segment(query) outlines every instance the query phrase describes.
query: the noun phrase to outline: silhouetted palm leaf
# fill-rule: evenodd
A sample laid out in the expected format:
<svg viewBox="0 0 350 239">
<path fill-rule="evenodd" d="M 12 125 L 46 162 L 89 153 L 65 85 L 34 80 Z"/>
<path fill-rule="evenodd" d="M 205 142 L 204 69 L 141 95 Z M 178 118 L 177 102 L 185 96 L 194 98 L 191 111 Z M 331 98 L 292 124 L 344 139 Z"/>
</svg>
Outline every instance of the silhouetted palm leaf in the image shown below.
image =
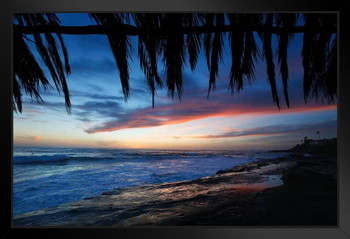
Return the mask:
<svg viewBox="0 0 350 239">
<path fill-rule="evenodd" d="M 31 97 L 35 97 L 38 101 L 43 102 L 39 93 L 40 83 L 45 89 L 50 86 L 49 82 L 45 76 L 42 70 L 32 54 L 24 40 L 19 34 L 15 33 L 14 36 L 14 57 L 13 61 L 14 63 L 14 85 L 13 83 L 14 110 L 17 111 L 22 112 L 22 100 L 21 85 L 27 95 L 28 93 Z"/>
<path fill-rule="evenodd" d="M 287 107 L 289 108 L 288 84 L 288 74 L 287 51 L 288 45 L 291 39 L 293 39 L 294 35 L 293 33 L 289 33 L 289 29 L 297 24 L 297 14 L 277 14 L 276 17 L 276 25 L 281 27 L 281 28 L 286 30 L 283 33 L 279 35 L 278 54 L 278 61 L 280 65 L 280 73 L 281 73 L 284 90 L 284 94 Z"/>
<path fill-rule="evenodd" d="M 278 107 L 279 108 L 280 107 L 279 103 L 279 99 L 276 85 L 275 74 L 275 68 L 273 58 L 273 53 L 271 45 L 271 36 L 272 36 L 271 32 L 265 32 L 261 34 L 261 35 L 263 43 L 263 54 L 265 58 L 267 67 L 267 74 L 269 83 L 271 87 L 271 89 L 273 101 Z M 274 16 L 273 14 L 266 14 L 265 26 L 268 27 L 272 27 Z"/>
<path fill-rule="evenodd" d="M 219 62 L 222 58 L 223 38 L 223 33 L 219 32 L 215 32 L 214 35 L 212 43 L 211 55 L 210 66 L 210 73 L 209 80 L 208 97 L 212 88 L 215 89 L 215 84 L 216 78 L 218 75 L 218 70 Z M 225 18 L 224 14 L 215 14 L 215 25 L 218 26 L 223 26 L 225 23 Z"/>
<path fill-rule="evenodd" d="M 246 77 L 249 84 L 254 78 L 254 70 L 255 72 L 254 61 L 258 59 L 256 58 L 259 56 L 259 52 L 255 41 L 254 34 L 252 30 L 247 30 L 245 31 L 244 44 L 244 52 L 242 66 L 242 72 Z M 249 22 L 251 24 L 259 25 L 261 24 L 262 16 L 259 14 L 246 14 L 243 19 L 245 23 Z"/>
<path fill-rule="evenodd" d="M 107 35 L 113 55 L 115 59 L 119 72 L 120 79 L 125 100 L 128 100 L 130 88 L 129 83 L 129 72 L 128 59 L 130 55 L 130 51 L 131 47 L 129 37 L 124 34 L 120 34 L 117 29 L 122 25 L 124 20 L 128 20 L 127 14 L 119 13 L 113 14 L 89 14 L 98 24 L 108 26 L 115 27 L 116 31 L 108 34 Z"/>
<path fill-rule="evenodd" d="M 208 69 L 212 68 L 211 67 L 211 61 L 210 63 L 211 57 L 212 39 L 212 37 L 213 33 L 206 33 L 204 34 L 203 45 L 206 57 Z M 212 26 L 214 25 L 214 21 L 215 15 L 210 13 L 206 14 L 201 14 L 200 13 L 199 18 L 201 22 L 204 26 Z"/>
<path fill-rule="evenodd" d="M 66 74 L 69 75 L 70 73 L 69 57 L 68 52 L 65 45 L 64 41 L 61 35 L 62 34 L 56 34 L 58 39 L 59 39 L 63 54 L 64 57 L 65 67 Z M 55 14 L 48 14 L 47 17 L 50 21 L 50 24 L 58 26 L 60 22 L 60 21 Z"/>
<path fill-rule="evenodd" d="M 13 110 L 16 112 L 22 112 L 22 99 L 21 101 L 22 96 L 21 89 L 18 81 L 14 76 L 13 81 Z"/>
<path fill-rule="evenodd" d="M 199 51 L 200 53 L 201 43 L 202 39 L 200 34 L 198 34 L 188 33 L 186 38 L 187 50 L 188 50 L 190 66 L 192 71 L 194 71 L 197 63 L 198 57 Z M 195 14 L 186 14 L 185 17 L 185 23 L 187 27 L 199 26 L 199 19 L 198 15 L 194 13 Z"/>
<path fill-rule="evenodd" d="M 70 108 L 71 106 L 68 87 L 66 81 L 65 75 L 70 73 L 70 69 L 67 51 L 63 40 L 60 34 L 56 34 L 60 42 L 64 57 L 65 66 L 63 67 L 54 36 L 50 33 L 45 33 L 45 43 L 39 33 L 34 33 L 33 36 L 36 48 L 39 54 L 48 68 L 54 83 L 58 92 L 63 91 L 65 98 L 67 112 L 70 113 Z M 15 14 L 14 17 L 19 24 L 33 27 L 50 25 L 55 26 L 59 25 L 60 21 L 55 14 L 31 14 Z M 16 35 L 15 46 L 21 49 L 28 49 L 28 51 L 25 50 L 25 57 L 29 59 L 32 55 L 25 42 L 18 39 L 19 33 L 14 32 L 14 35 Z M 42 70 L 40 67 L 36 67 L 34 63 L 32 63 L 33 68 L 31 71 L 39 77 L 41 83 L 44 87 L 49 85 L 45 76 L 43 76 Z M 39 92 L 40 84 L 36 83 L 30 88 L 27 86 L 28 93 L 32 96 L 33 94 L 40 102 L 41 98 Z M 19 66 L 15 67 L 15 75 L 23 75 L 17 78 L 21 81 L 23 87 L 28 79 L 23 74 L 24 69 Z M 16 102 L 21 102 L 21 98 L 19 95 L 13 97 L 20 97 L 16 99 Z M 15 84 L 14 87 L 20 86 L 20 84 Z M 36 62 L 33 57 L 32 62 Z M 18 89 L 14 89 L 14 91 L 18 91 Z M 16 45 L 16 43 L 21 45 L 22 46 Z"/>
<path fill-rule="evenodd" d="M 228 18 L 231 25 L 232 25 L 232 29 L 229 33 L 229 38 L 231 53 L 231 58 L 232 62 L 230 74 L 230 80 L 229 87 L 232 93 L 236 90 L 239 92 L 243 87 L 243 80 L 242 61 L 244 46 L 244 31 L 239 26 L 241 19 L 244 16 L 240 14 L 228 14 Z"/>
<path fill-rule="evenodd" d="M 168 92 L 169 96 L 174 97 L 175 87 L 179 98 L 180 100 L 183 92 L 182 89 L 183 83 L 182 78 L 183 70 L 183 66 L 185 58 L 185 47 L 184 34 L 182 33 L 183 21 L 183 14 L 166 14 L 162 22 L 162 28 L 167 30 L 167 34 L 163 40 L 163 59 L 165 66 L 167 75 L 166 78 Z"/>
<path fill-rule="evenodd" d="M 303 58 L 304 74 L 304 98 L 306 102 L 312 97 L 316 99 L 322 98 L 322 101 L 325 97 L 329 102 L 334 102 L 334 98 L 336 95 L 337 80 L 336 61 L 336 38 L 334 38 L 332 32 L 328 31 L 316 32 L 313 28 L 322 26 L 326 28 L 336 26 L 336 16 L 329 14 L 304 14 L 306 32 L 304 33 L 302 54 Z"/>
<path fill-rule="evenodd" d="M 334 103 L 337 93 L 337 37 L 335 37 L 332 43 L 330 48 L 331 48 L 327 58 L 327 67 L 323 75 L 324 81 L 323 79 L 324 85 L 324 91 L 323 96 L 327 98 L 329 104 L 330 103 Z"/>
<path fill-rule="evenodd" d="M 146 76 L 147 82 L 152 94 L 152 107 L 154 107 L 155 85 L 155 81 L 159 87 L 164 86 L 159 76 L 157 66 L 157 58 L 161 51 L 161 39 L 153 35 L 140 35 L 138 41 L 138 53 L 140 61 L 140 65 L 144 72 Z M 160 28 L 160 22 L 161 18 L 160 14 L 134 14 L 133 19 L 137 27 L 151 31 L 155 30 Z"/>
</svg>

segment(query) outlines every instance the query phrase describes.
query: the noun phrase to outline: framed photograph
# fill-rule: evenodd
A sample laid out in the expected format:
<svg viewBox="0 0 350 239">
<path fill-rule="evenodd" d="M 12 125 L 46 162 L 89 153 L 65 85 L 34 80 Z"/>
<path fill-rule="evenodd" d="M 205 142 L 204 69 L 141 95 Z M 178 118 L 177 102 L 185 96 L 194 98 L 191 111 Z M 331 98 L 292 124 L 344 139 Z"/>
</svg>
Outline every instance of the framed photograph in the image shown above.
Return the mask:
<svg viewBox="0 0 350 239">
<path fill-rule="evenodd" d="M 135 237 L 158 238 L 350 238 L 350 202 L 349 97 L 349 19 L 350 7 L 349 0 L 315 4 L 310 1 L 215 1 L 211 0 L 163 1 L 70 1 L 50 2 L 39 0 L 3 0 L 1 4 L 1 67 L 5 153 L 2 162 L 3 216 L 5 223 L 0 235 L 5 238 L 42 237 L 72 238 L 84 236 L 92 238 Z"/>
</svg>

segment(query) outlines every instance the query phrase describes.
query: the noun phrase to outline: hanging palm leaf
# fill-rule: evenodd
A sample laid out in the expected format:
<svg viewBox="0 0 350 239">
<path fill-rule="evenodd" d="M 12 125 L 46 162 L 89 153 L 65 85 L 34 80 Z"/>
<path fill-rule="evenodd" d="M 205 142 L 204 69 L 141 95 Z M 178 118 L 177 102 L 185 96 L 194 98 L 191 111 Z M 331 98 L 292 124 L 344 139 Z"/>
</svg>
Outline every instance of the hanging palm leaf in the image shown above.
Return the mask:
<svg viewBox="0 0 350 239">
<path fill-rule="evenodd" d="M 278 60 L 280 67 L 280 73 L 282 78 L 284 94 L 287 107 L 289 108 L 288 83 L 288 75 L 287 50 L 290 41 L 294 38 L 294 34 L 293 33 L 289 33 L 289 29 L 296 25 L 297 21 L 297 14 L 276 14 L 276 25 L 280 27 L 285 31 L 279 35 L 278 54 Z"/>
<path fill-rule="evenodd" d="M 144 72 L 146 76 L 147 82 L 152 94 L 152 107 L 154 108 L 155 85 L 155 81 L 159 87 L 164 86 L 158 73 L 157 60 L 158 56 L 161 51 L 161 38 L 154 35 L 140 35 L 138 39 L 138 53 L 140 61 L 140 65 Z M 134 14 L 133 19 L 137 27 L 144 29 L 148 31 L 153 31 L 160 28 L 161 14 Z"/>
<path fill-rule="evenodd" d="M 70 104 L 69 90 L 67 85 L 65 75 L 70 75 L 70 69 L 67 50 L 62 37 L 60 34 L 56 34 L 59 40 L 63 53 L 65 65 L 63 66 L 58 50 L 58 46 L 54 37 L 51 33 L 45 33 L 45 43 L 40 33 L 33 33 L 34 43 L 37 50 L 46 65 L 47 66 L 57 90 L 60 94 L 61 89 L 64 93 L 67 112 L 70 113 L 71 102 Z M 44 26 L 57 26 L 61 23 L 55 14 L 35 14 L 27 13 L 25 14 L 15 14 L 14 17 L 19 24 L 23 26 L 35 27 Z M 14 44 L 14 48 L 21 49 L 25 52 L 21 53 L 17 50 L 17 55 L 24 57 L 27 59 L 31 59 L 32 71 L 37 77 L 45 90 L 50 85 L 45 77 L 41 68 L 37 64 L 28 47 L 26 42 L 20 40 L 20 33 L 14 32 L 15 39 Z M 34 95 L 37 100 L 42 101 L 39 93 L 40 85 L 37 80 L 33 86 L 28 88 L 28 82 L 29 78 L 23 75 L 23 71 L 28 70 L 22 61 L 22 65 L 15 65 L 14 73 L 17 78 L 26 89 L 30 95 Z M 14 101 L 21 105 L 21 96 L 15 93 L 13 97 L 19 97 Z M 20 84 L 15 83 L 14 86 L 14 92 L 19 92 L 16 87 L 20 87 Z M 16 108 L 21 112 L 21 106 Z M 21 77 L 17 76 L 21 75 Z"/>
<path fill-rule="evenodd" d="M 211 67 L 211 63 L 210 61 L 211 59 L 212 41 L 212 37 L 213 33 L 210 32 L 204 34 L 203 43 L 203 45 L 207 62 L 208 69 L 212 68 Z M 199 18 L 203 26 L 207 27 L 211 27 L 214 25 L 214 21 L 215 15 L 210 13 L 206 14 L 201 14 L 200 13 Z"/>
<path fill-rule="evenodd" d="M 336 48 L 337 50 L 336 38 L 331 31 L 326 31 L 316 32 L 315 27 L 322 27 L 325 29 L 336 27 L 337 17 L 330 14 L 305 14 L 304 16 L 306 31 L 304 34 L 302 55 L 303 59 L 304 75 L 304 98 L 306 102 L 312 97 L 316 99 L 326 99 L 330 103 L 334 102 L 336 96 L 337 80 L 337 72 L 336 67 L 337 63 L 336 56 Z"/>
<path fill-rule="evenodd" d="M 242 62 L 244 46 L 244 32 L 240 25 L 242 22 L 242 14 L 228 14 L 228 18 L 231 25 L 232 29 L 229 33 L 229 38 L 231 53 L 231 58 L 232 62 L 230 74 L 230 80 L 229 87 L 232 93 L 236 90 L 239 92 L 243 87 L 243 81 Z"/>
<path fill-rule="evenodd" d="M 247 80 L 249 84 L 251 84 L 254 78 L 254 73 L 255 69 L 254 64 L 260 54 L 256 44 L 253 31 L 249 29 L 247 29 L 246 31 L 245 29 L 244 44 L 244 53 L 242 63 L 242 72 Z M 261 25 L 261 22 L 262 18 L 261 14 L 246 14 L 245 16 L 244 14 L 243 22 L 248 22 L 253 25 Z"/>
<path fill-rule="evenodd" d="M 218 75 L 219 67 L 219 63 L 222 59 L 222 55 L 223 41 L 224 33 L 220 32 L 215 32 L 213 38 L 211 51 L 210 70 L 209 82 L 208 97 L 212 88 L 215 90 L 215 84 L 216 78 Z M 223 26 L 225 23 L 225 18 L 224 14 L 215 14 L 215 25 L 218 27 Z"/>
<path fill-rule="evenodd" d="M 129 83 L 129 73 L 128 58 L 130 57 L 130 53 L 131 47 L 130 40 L 128 36 L 124 34 L 120 34 L 118 31 L 120 27 L 124 22 L 124 21 L 129 19 L 127 14 L 119 13 L 113 14 L 89 14 L 96 22 L 96 23 L 100 25 L 114 27 L 116 32 L 109 32 L 107 35 L 111 49 L 119 71 L 119 75 L 125 100 L 128 100 L 130 88 Z"/>
<path fill-rule="evenodd" d="M 186 44 L 188 52 L 190 66 L 192 71 L 194 71 L 196 67 L 199 51 L 200 53 L 202 39 L 201 34 L 198 34 L 188 33 L 186 37 Z M 185 26 L 188 27 L 194 27 L 199 26 L 199 18 L 198 14 L 193 13 L 195 14 L 185 14 Z"/>
<path fill-rule="evenodd" d="M 14 110 L 22 113 L 22 100 L 21 85 L 27 95 L 28 93 L 32 98 L 35 97 L 37 101 L 43 102 L 39 92 L 40 84 L 46 89 L 50 86 L 49 82 L 44 73 L 35 59 L 32 53 L 29 49 L 25 41 L 17 32 L 14 36 L 14 74 L 13 94 L 14 100 Z"/>
<path fill-rule="evenodd" d="M 261 39 L 262 37 L 263 45 L 263 56 L 265 57 L 267 68 L 267 73 L 269 84 L 270 84 L 273 101 L 275 103 L 276 103 L 277 107 L 280 108 L 279 101 L 279 99 L 276 85 L 275 74 L 275 68 L 273 58 L 273 53 L 271 45 L 272 36 L 272 32 L 264 32 L 260 34 Z M 274 18 L 274 14 L 266 14 L 265 27 L 272 27 Z"/>
<path fill-rule="evenodd" d="M 163 54 L 163 60 L 166 70 L 166 79 L 168 92 L 169 96 L 173 98 L 176 89 L 179 98 L 180 100 L 183 92 L 182 88 L 183 86 L 182 76 L 183 72 L 183 66 L 185 59 L 185 46 L 184 35 L 182 31 L 183 23 L 183 14 L 166 14 L 163 19 L 161 27 L 167 31 L 167 33 L 164 38 L 162 46 Z"/>
</svg>

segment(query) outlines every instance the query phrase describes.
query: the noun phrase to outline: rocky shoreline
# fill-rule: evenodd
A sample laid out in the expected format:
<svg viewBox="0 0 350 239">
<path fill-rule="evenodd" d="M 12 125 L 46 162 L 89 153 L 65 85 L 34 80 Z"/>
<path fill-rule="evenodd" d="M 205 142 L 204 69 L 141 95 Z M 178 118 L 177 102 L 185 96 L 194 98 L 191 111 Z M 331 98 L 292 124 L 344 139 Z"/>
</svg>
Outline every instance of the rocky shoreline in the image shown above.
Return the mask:
<svg viewBox="0 0 350 239">
<path fill-rule="evenodd" d="M 21 214 L 14 216 L 14 226 L 32 226 L 36 227 L 49 226 L 61 227 L 102 226 L 165 226 L 186 225 L 227 226 L 254 225 L 305 225 L 309 226 L 320 225 L 336 226 L 337 222 L 337 165 L 336 156 L 324 155 L 305 156 L 299 152 L 283 158 L 263 160 L 242 164 L 226 170 L 220 170 L 215 175 L 189 181 L 122 188 L 106 192 L 99 196 L 36 211 Z"/>
</svg>

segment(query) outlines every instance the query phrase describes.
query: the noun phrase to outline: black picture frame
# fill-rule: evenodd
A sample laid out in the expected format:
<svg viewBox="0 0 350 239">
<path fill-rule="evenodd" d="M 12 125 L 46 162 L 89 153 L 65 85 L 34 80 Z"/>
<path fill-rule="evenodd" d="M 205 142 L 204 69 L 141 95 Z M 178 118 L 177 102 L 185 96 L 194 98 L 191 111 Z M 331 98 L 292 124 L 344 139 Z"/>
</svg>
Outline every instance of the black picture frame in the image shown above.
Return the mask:
<svg viewBox="0 0 350 239">
<path fill-rule="evenodd" d="M 317 1 L 307 0 L 290 0 L 286 1 L 276 0 L 187 0 L 166 1 L 162 0 L 129 0 L 125 1 L 93 0 L 61 0 L 57 1 L 39 0 L 0 0 L 0 17 L 1 35 L 0 39 L 1 81 L 2 139 L 4 145 L 1 160 L 1 193 L 2 205 L 1 212 L 2 222 L 0 234 L 2 238 L 72 238 L 81 237 L 94 238 L 194 238 L 275 238 L 340 239 L 350 238 L 350 124 L 350 95 L 347 91 L 350 87 L 350 0 Z M 338 56 L 338 66 L 339 70 L 338 79 L 338 225 L 333 227 L 202 227 L 191 226 L 187 227 L 139 227 L 115 228 L 13 228 L 11 211 L 12 205 L 11 195 L 12 185 L 12 126 L 13 122 L 12 113 L 12 89 L 11 85 L 12 75 L 12 14 L 19 12 L 111 12 L 113 11 L 150 12 L 160 11 L 165 12 L 312 12 L 327 12 L 338 13 L 338 39 L 339 43 Z"/>
</svg>

